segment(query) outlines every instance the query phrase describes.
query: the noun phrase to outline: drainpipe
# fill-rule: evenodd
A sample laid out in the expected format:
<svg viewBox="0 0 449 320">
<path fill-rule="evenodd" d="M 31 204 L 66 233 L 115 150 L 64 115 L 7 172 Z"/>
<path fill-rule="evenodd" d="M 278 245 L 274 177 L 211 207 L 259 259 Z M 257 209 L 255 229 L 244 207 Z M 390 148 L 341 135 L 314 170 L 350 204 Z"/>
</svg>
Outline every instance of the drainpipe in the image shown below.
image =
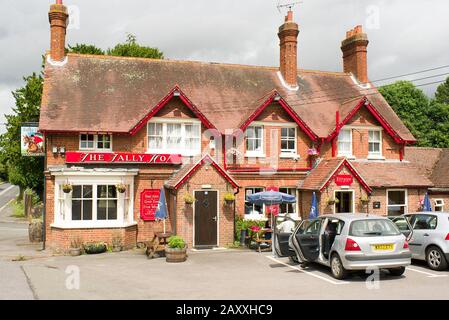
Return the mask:
<svg viewBox="0 0 449 320">
<path fill-rule="evenodd" d="M 236 215 L 236 200 L 234 201 L 233 216 L 233 231 L 234 239 L 235 241 L 236 233 L 236 225 L 235 221 Z M 238 187 L 237 186 L 237 190 L 238 191 L 234 192 L 235 199 L 237 195 L 240 191 L 240 188 Z"/>
<path fill-rule="evenodd" d="M 174 210 L 173 221 L 173 234 L 176 235 L 177 235 L 177 192 L 174 193 L 174 197 L 173 199 L 174 205 L 173 212 Z"/>
</svg>

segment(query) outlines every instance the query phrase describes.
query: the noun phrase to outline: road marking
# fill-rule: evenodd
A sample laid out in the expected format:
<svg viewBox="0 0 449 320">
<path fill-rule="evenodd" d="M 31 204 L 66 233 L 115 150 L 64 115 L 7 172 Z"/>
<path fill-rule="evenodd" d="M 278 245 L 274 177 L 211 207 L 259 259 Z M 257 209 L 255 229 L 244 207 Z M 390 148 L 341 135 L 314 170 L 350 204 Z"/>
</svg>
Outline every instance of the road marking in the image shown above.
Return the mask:
<svg viewBox="0 0 449 320">
<path fill-rule="evenodd" d="M 425 274 L 429 277 L 446 277 L 449 275 L 443 275 L 431 273 L 420 270 L 414 269 L 415 268 L 406 267 L 406 270 L 408 270 L 420 273 Z"/>
<path fill-rule="evenodd" d="M 14 201 L 14 199 L 10 199 L 5 205 L 0 208 L 0 212 L 2 212 L 8 205 Z"/>
<path fill-rule="evenodd" d="M 270 256 L 266 256 L 266 258 L 286 266 L 290 268 L 301 272 L 314 277 L 322 280 L 332 284 L 337 285 L 350 284 L 350 282 L 344 281 L 338 281 L 331 280 L 321 276 L 315 274 L 309 271 L 304 270 L 298 267 L 293 266 L 289 264 L 283 262 L 277 259 Z"/>
<path fill-rule="evenodd" d="M 15 187 L 15 185 L 11 185 L 11 186 L 1 192 L 0 191 L 0 196 L 1 196 L 8 191 Z"/>
</svg>

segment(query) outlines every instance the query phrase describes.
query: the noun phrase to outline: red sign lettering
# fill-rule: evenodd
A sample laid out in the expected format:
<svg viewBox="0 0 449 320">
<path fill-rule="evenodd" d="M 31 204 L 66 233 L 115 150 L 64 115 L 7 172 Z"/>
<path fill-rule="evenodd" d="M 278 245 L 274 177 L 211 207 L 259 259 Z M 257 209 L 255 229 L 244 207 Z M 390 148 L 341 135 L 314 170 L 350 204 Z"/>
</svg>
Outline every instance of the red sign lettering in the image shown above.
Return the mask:
<svg viewBox="0 0 449 320">
<path fill-rule="evenodd" d="M 142 220 L 147 221 L 155 221 L 155 214 L 158 206 L 160 195 L 160 190 L 158 189 L 146 189 L 140 193 L 140 216 Z"/>
<path fill-rule="evenodd" d="M 66 163 L 103 163 L 112 164 L 117 163 L 122 164 L 124 163 L 133 164 L 181 164 L 182 159 L 180 154 L 146 154 L 124 153 L 110 153 L 88 152 L 66 152 Z"/>
<path fill-rule="evenodd" d="M 339 175 L 335 176 L 335 182 L 337 186 L 350 186 L 353 182 L 353 177 L 350 175 Z"/>
</svg>

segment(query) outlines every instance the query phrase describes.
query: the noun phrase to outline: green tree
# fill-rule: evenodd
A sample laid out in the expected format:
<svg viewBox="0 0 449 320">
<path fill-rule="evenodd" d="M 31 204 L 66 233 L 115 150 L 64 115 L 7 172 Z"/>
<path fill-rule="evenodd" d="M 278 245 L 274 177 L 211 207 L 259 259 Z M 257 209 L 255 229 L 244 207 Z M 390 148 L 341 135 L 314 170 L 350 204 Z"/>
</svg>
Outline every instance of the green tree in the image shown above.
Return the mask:
<svg viewBox="0 0 449 320">
<path fill-rule="evenodd" d="M 125 43 L 118 44 L 113 48 L 107 49 L 107 54 L 113 56 L 139 57 L 145 58 L 162 59 L 164 58 L 163 52 L 161 52 L 158 48 L 154 48 L 145 46 L 142 46 L 138 44 L 135 36 L 131 34 L 128 34 Z"/>
<path fill-rule="evenodd" d="M 435 96 L 435 100 L 439 103 L 443 103 L 447 105 L 449 105 L 449 77 L 448 77 L 445 82 L 439 85 L 436 91 Z"/>
<path fill-rule="evenodd" d="M 399 81 L 379 88 L 380 92 L 418 141 L 418 146 L 429 146 L 428 133 L 430 129 L 431 123 L 429 123 L 428 114 L 429 110 L 430 100 L 424 93 L 423 91 L 415 87 L 414 84 L 408 81 Z"/>
<path fill-rule="evenodd" d="M 22 194 L 23 190 L 28 187 L 32 188 L 41 195 L 43 188 L 43 176 L 44 162 L 43 158 L 25 157 L 21 156 L 20 136 L 21 125 L 25 122 L 39 122 L 39 113 L 41 102 L 43 83 L 43 79 L 42 74 L 33 73 L 32 75 L 24 78 L 25 84 L 24 86 L 12 92 L 16 105 L 11 115 L 6 115 L 6 132 L 0 136 L 0 161 L 6 169 L 9 181 L 14 184 L 19 186 Z"/>
<path fill-rule="evenodd" d="M 67 51 L 72 53 L 85 54 L 99 55 L 103 55 L 106 53 L 101 49 L 99 48 L 94 45 L 80 44 L 79 45 L 78 43 L 74 46 L 69 45 Z"/>
</svg>

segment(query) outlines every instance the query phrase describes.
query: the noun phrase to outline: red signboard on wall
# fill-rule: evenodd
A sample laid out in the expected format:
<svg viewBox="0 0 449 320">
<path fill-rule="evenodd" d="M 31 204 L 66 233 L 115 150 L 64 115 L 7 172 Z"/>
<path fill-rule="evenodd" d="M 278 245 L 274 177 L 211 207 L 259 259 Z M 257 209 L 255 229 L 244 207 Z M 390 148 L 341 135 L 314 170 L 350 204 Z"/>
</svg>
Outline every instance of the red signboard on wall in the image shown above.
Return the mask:
<svg viewBox="0 0 449 320">
<path fill-rule="evenodd" d="M 344 174 L 335 176 L 335 182 L 337 186 L 350 186 L 353 182 L 353 176 L 349 175 L 342 175 Z"/>
<path fill-rule="evenodd" d="M 147 221 L 155 221 L 155 214 L 158 206 L 160 195 L 160 190 L 158 189 L 146 189 L 140 193 L 140 215 L 142 220 Z"/>
<path fill-rule="evenodd" d="M 180 154 L 148 154 L 126 153 L 116 153 L 112 152 L 108 153 L 96 152 L 67 152 L 65 156 L 66 158 L 66 163 L 102 163 L 113 164 L 115 163 L 122 164 L 126 163 L 131 164 L 179 164 L 183 161 Z"/>
</svg>

